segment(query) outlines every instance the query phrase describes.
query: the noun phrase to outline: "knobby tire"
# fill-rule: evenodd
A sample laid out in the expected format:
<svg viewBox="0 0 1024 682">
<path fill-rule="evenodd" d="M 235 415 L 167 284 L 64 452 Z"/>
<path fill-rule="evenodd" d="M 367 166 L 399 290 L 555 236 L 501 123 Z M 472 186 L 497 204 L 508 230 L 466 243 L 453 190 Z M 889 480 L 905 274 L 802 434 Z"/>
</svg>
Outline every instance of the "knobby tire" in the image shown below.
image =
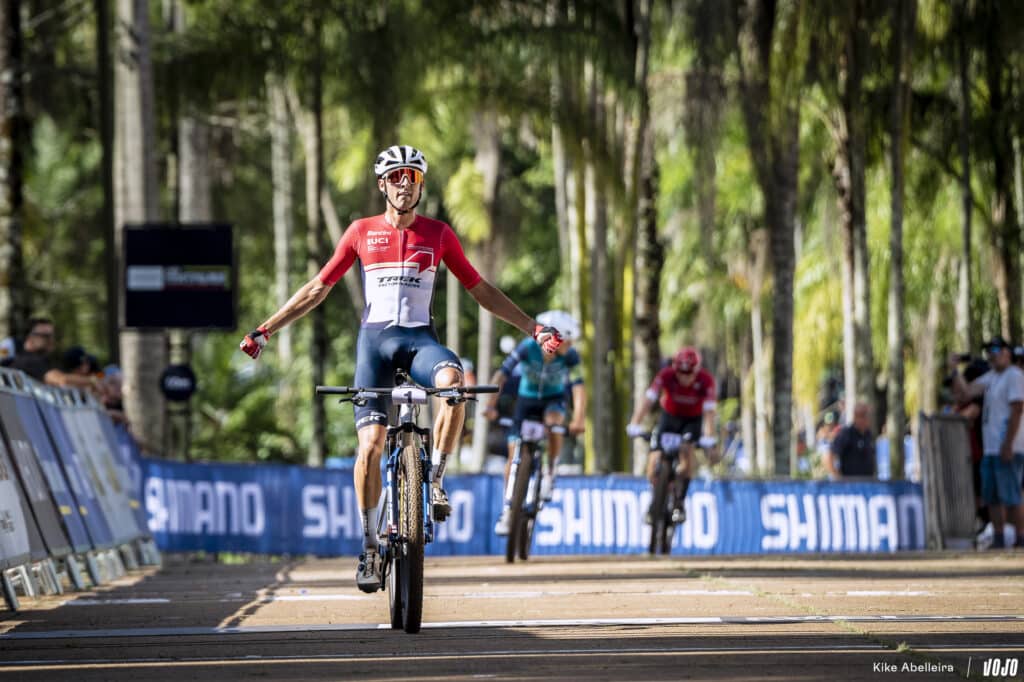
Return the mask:
<svg viewBox="0 0 1024 682">
<path fill-rule="evenodd" d="M 423 599 L 424 554 L 424 530 L 423 467 L 417 447 L 407 446 L 401 452 L 399 464 L 399 533 L 403 540 L 398 549 L 399 554 L 395 562 L 400 564 L 398 580 L 401 587 L 400 591 L 402 623 L 405 632 L 412 634 L 419 632 L 421 627 Z"/>
<path fill-rule="evenodd" d="M 521 535 L 524 531 L 524 527 L 527 521 L 523 508 L 531 474 L 533 453 L 531 447 L 524 443 L 520 443 L 520 462 L 517 468 L 510 508 L 509 529 L 506 545 L 506 562 L 513 563 L 521 541 Z"/>
</svg>

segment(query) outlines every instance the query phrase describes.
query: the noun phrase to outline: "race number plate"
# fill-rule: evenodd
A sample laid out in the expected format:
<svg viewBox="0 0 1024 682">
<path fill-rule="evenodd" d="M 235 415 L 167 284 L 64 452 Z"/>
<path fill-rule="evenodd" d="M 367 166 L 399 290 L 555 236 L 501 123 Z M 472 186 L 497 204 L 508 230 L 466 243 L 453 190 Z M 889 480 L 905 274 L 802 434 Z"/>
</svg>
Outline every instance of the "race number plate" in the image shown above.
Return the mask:
<svg viewBox="0 0 1024 682">
<path fill-rule="evenodd" d="M 680 447 L 683 441 L 683 438 L 681 434 L 673 433 L 662 433 L 660 437 L 660 442 L 661 448 L 665 451 L 677 451 Z"/>
<path fill-rule="evenodd" d="M 524 420 L 522 424 L 520 433 L 523 439 L 530 442 L 534 442 L 542 440 L 545 434 L 545 427 L 543 423 L 530 420 Z"/>
<path fill-rule="evenodd" d="M 425 404 L 427 401 L 427 394 L 422 388 L 410 386 L 399 386 L 392 389 L 391 398 L 392 403 L 397 404 Z"/>
</svg>

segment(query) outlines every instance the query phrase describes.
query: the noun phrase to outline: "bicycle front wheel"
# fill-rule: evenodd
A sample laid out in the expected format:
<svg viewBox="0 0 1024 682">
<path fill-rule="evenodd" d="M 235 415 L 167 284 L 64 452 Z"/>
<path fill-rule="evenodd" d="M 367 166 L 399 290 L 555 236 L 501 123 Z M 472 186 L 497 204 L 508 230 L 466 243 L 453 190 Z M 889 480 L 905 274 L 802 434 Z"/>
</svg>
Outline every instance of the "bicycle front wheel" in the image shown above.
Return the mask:
<svg viewBox="0 0 1024 682">
<path fill-rule="evenodd" d="M 667 527 L 666 509 L 668 500 L 669 476 L 669 466 L 663 461 L 658 463 L 658 468 L 656 476 L 651 507 L 651 533 L 649 545 L 649 553 L 653 555 L 662 550 Z"/>
<path fill-rule="evenodd" d="M 521 536 L 528 521 L 523 509 L 532 469 L 533 459 L 532 447 L 525 443 L 519 443 L 519 463 L 516 468 L 510 508 L 509 523 L 509 530 L 506 545 L 506 562 L 513 563 L 521 542 Z"/>
<path fill-rule="evenodd" d="M 406 633 L 418 633 L 421 627 L 423 598 L 424 532 L 423 465 L 417 448 L 408 445 L 401 453 L 398 470 L 399 506 L 399 532 L 402 538 L 397 549 L 396 563 L 398 569 L 396 578 L 400 588 L 402 625 Z"/>
</svg>

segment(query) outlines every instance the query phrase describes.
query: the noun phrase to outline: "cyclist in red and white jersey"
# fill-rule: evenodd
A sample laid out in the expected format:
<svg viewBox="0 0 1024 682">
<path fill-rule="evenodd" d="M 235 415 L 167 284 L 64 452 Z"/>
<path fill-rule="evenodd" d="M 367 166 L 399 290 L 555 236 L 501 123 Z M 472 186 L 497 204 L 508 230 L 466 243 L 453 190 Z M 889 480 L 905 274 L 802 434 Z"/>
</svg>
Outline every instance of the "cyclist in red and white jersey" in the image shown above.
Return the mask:
<svg viewBox="0 0 1024 682">
<path fill-rule="evenodd" d="M 678 524 L 685 521 L 684 500 L 688 490 L 691 474 L 696 468 L 694 448 L 695 442 L 712 460 L 717 439 L 714 435 L 716 407 L 717 409 L 715 380 L 711 373 L 701 367 L 701 356 L 694 347 L 684 347 L 674 357 L 672 363 L 657 374 L 627 426 L 627 433 L 631 438 L 644 432 L 641 422 L 655 404 L 659 402 L 662 410 L 658 423 L 652 435 L 646 475 L 654 486 L 657 463 L 662 454 L 661 436 L 664 432 L 684 436 L 679 450 L 676 480 L 676 507 L 672 513 L 672 522 Z M 650 511 L 645 519 L 650 524 Z"/>
<path fill-rule="evenodd" d="M 467 260 L 457 236 L 448 224 L 415 213 L 423 192 L 427 163 L 419 149 L 397 144 L 379 153 L 374 166 L 378 187 L 387 204 L 383 214 L 354 221 L 343 234 L 330 261 L 279 310 L 241 341 L 240 348 L 256 359 L 272 334 L 316 308 L 358 258 L 366 299 L 358 341 L 355 386 L 391 386 L 396 369 L 404 369 L 414 381 L 424 386 L 444 387 L 463 385 L 463 369 L 458 357 L 439 342 L 433 326 L 431 309 L 437 271 L 442 262 L 483 308 L 530 335 L 552 353 L 561 345 L 561 337 L 555 328 L 542 326 L 483 278 Z M 380 397 L 354 409 L 359 445 L 354 474 L 356 497 L 362 513 L 364 548 L 356 583 L 367 592 L 379 589 L 381 568 L 376 531 L 378 507 L 382 486 L 380 461 L 386 438 L 387 400 Z M 434 431 L 434 473 L 431 490 L 431 508 L 435 521 L 445 521 L 451 508 L 442 486 L 447 459 L 457 445 L 464 421 L 465 405 L 449 405 L 446 401 L 441 404 Z"/>
</svg>

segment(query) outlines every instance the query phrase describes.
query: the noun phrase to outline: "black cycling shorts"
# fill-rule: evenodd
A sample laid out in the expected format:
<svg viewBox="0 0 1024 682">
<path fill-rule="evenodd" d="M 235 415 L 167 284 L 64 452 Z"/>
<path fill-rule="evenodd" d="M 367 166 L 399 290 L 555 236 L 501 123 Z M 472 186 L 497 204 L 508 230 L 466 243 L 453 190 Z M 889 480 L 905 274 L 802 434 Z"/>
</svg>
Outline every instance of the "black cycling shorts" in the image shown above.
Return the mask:
<svg viewBox="0 0 1024 682">
<path fill-rule="evenodd" d="M 691 417 L 677 417 L 662 411 L 657 424 L 652 434 L 650 444 L 651 450 L 661 450 L 661 434 L 665 433 L 678 434 L 682 436 L 683 440 L 696 444 L 701 435 L 703 420 L 703 416 Z"/>
</svg>

